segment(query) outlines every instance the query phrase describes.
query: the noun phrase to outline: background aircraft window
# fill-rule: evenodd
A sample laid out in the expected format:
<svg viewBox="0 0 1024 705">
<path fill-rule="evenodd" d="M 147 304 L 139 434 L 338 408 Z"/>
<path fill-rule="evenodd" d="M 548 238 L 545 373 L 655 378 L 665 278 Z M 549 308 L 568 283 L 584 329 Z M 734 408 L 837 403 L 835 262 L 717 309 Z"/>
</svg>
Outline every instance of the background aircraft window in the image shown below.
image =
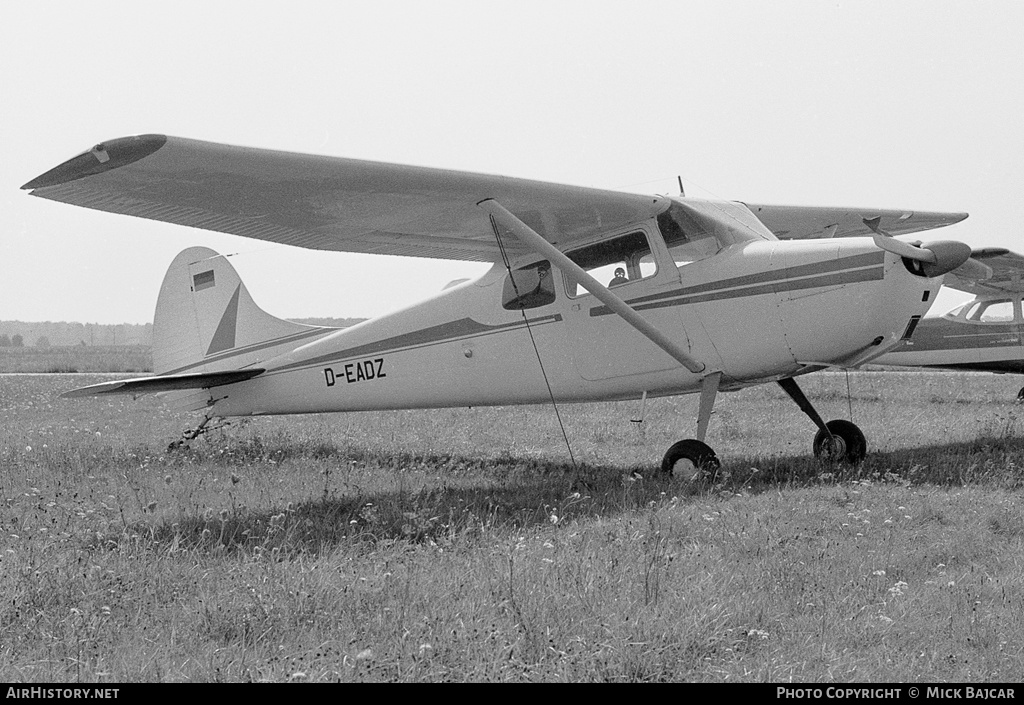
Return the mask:
<svg viewBox="0 0 1024 705">
<path fill-rule="evenodd" d="M 678 267 L 712 256 L 722 248 L 715 232 L 719 224 L 698 217 L 674 203 L 670 208 L 659 215 L 657 221 L 673 260 Z"/>
<path fill-rule="evenodd" d="M 624 236 L 596 243 L 590 246 L 566 253 L 568 257 L 605 286 L 617 286 L 653 276 L 658 271 L 646 235 L 642 232 L 636 232 Z M 567 291 L 573 297 L 588 293 L 581 285 L 567 278 Z M 622 269 L 622 276 L 616 277 L 617 269 Z"/>
<path fill-rule="evenodd" d="M 971 320 L 977 320 L 981 322 L 989 322 L 996 323 L 1013 321 L 1013 309 L 1012 302 L 1008 301 L 1000 301 L 996 302 L 988 302 L 981 305 L 978 312 L 972 313 Z"/>
<path fill-rule="evenodd" d="M 545 260 L 513 270 L 510 276 L 506 277 L 502 295 L 502 307 L 509 310 L 519 310 L 535 308 L 553 303 L 556 298 L 550 264 Z"/>
</svg>

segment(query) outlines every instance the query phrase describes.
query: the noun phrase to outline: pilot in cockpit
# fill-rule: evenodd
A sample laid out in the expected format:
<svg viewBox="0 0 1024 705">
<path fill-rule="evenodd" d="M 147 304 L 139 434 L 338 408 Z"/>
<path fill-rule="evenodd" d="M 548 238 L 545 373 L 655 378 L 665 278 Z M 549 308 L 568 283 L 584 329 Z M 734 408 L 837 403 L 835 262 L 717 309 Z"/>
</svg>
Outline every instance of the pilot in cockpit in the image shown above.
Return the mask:
<svg viewBox="0 0 1024 705">
<path fill-rule="evenodd" d="M 609 287 L 612 287 L 627 283 L 629 281 L 626 275 L 625 269 L 621 267 L 615 268 L 613 279 L 609 283 Z"/>
</svg>

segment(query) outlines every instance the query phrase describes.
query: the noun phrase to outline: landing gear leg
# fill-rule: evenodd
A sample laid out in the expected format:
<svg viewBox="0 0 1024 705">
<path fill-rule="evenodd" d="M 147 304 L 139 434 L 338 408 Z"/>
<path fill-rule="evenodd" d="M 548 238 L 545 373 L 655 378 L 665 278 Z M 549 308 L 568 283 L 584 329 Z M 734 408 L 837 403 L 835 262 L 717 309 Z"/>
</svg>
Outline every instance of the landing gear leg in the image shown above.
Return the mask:
<svg viewBox="0 0 1024 705">
<path fill-rule="evenodd" d="M 670 447 L 664 456 L 661 467 L 663 473 L 671 477 L 679 476 L 688 481 L 694 480 L 702 473 L 716 471 L 721 465 L 714 451 L 704 443 L 719 385 L 722 375 L 720 371 L 703 378 L 698 416 L 697 438 L 681 440 Z"/>
<path fill-rule="evenodd" d="M 835 460 L 844 460 L 854 464 L 860 462 L 866 454 L 866 439 L 858 427 L 851 422 L 842 419 L 825 422 L 791 377 L 778 381 L 779 385 L 794 401 L 799 407 L 819 428 L 813 442 L 813 452 L 816 457 Z"/>
</svg>

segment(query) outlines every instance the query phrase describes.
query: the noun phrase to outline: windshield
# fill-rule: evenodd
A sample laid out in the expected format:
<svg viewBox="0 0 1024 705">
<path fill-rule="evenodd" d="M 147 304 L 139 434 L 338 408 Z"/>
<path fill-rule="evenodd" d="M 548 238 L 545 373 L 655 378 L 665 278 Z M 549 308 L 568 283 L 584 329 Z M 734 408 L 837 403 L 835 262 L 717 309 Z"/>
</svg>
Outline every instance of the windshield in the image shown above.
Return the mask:
<svg viewBox="0 0 1024 705">
<path fill-rule="evenodd" d="M 709 257 L 725 247 L 740 242 L 765 239 L 776 239 L 745 206 L 733 202 L 693 200 L 688 202 L 673 201 L 670 207 L 657 216 L 658 225 L 675 262 L 679 266 Z"/>
</svg>

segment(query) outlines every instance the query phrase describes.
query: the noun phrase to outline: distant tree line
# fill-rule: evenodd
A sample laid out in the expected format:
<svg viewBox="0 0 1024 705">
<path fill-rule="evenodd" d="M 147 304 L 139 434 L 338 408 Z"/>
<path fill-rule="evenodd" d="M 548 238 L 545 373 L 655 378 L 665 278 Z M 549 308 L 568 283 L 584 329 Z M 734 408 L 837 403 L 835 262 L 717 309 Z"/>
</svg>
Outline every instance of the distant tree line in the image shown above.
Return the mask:
<svg viewBox="0 0 1024 705">
<path fill-rule="evenodd" d="M 40 348 L 55 346 L 103 346 L 152 345 L 152 324 L 98 324 L 92 323 L 0 321 L 0 347 L 21 347 L 34 346 Z"/>
<path fill-rule="evenodd" d="M 120 346 L 152 344 L 152 324 L 98 324 L 88 323 L 0 321 L 0 348 L 11 347 L 18 348 L 32 346 L 42 349 L 58 346 Z M 362 322 L 363 318 L 319 318 L 289 319 L 296 322 L 313 325 L 343 328 Z"/>
</svg>

